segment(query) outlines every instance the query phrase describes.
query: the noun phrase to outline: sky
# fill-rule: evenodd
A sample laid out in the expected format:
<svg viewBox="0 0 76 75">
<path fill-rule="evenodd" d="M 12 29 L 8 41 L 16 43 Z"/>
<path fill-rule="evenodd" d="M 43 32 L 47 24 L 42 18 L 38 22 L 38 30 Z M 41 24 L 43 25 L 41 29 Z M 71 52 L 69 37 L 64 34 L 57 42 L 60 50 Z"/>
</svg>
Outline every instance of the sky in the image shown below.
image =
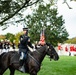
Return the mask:
<svg viewBox="0 0 76 75">
<path fill-rule="evenodd" d="M 76 2 L 73 1 L 69 2 L 69 0 L 68 0 L 68 4 L 71 5 L 69 6 L 73 8 L 71 9 L 70 10 L 66 4 L 62 4 L 62 1 L 64 0 L 59 0 L 58 4 L 57 2 L 58 7 L 58 11 L 59 15 L 63 15 L 63 19 L 65 20 L 65 24 L 64 24 L 66 29 L 69 34 L 69 37 L 67 38 L 71 38 L 76 37 L 76 30 L 75 32 L 76 28 L 76 24 L 75 26 L 76 22 Z M 11 26 L 5 30 L 3 32 L 1 26 L 0 28 L 0 34 L 5 34 L 9 32 L 14 34 L 19 32 L 22 31 L 23 26 L 22 25 L 18 27 L 14 26 Z M 30 13 L 30 9 L 29 11 L 26 12 Z"/>
<path fill-rule="evenodd" d="M 58 11 L 60 15 L 63 15 L 63 19 L 65 19 L 65 24 L 64 24 L 66 29 L 67 29 L 68 34 L 69 32 L 69 38 L 71 38 L 76 37 L 76 30 L 75 32 L 76 28 L 76 2 L 73 1 L 69 2 L 69 0 L 68 1 L 68 3 L 70 7 L 72 7 L 72 9 L 69 9 L 67 5 L 66 4 L 62 4 L 62 0 L 61 3 L 59 0 L 58 5 Z"/>
</svg>

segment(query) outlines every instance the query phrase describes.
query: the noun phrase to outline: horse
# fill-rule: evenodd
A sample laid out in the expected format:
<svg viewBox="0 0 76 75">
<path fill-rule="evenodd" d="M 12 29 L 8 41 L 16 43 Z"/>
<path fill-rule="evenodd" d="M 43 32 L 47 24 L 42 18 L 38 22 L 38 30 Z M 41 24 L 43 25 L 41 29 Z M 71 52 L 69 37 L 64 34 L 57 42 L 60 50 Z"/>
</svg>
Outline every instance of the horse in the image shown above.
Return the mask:
<svg viewBox="0 0 76 75">
<path fill-rule="evenodd" d="M 58 54 L 57 53 L 52 45 L 46 46 L 48 45 L 45 45 L 32 52 L 29 51 L 28 54 L 27 58 L 24 62 L 24 67 L 26 72 L 24 73 L 27 73 L 31 75 L 37 75 L 37 74 L 39 71 L 41 67 L 41 64 L 45 56 L 48 55 L 50 56 L 50 59 L 58 60 L 59 58 Z M 9 52 L 1 54 L 0 57 L 0 75 L 4 75 L 3 74 L 8 68 L 10 72 L 10 75 L 14 75 L 15 71 L 16 70 L 20 71 L 19 68 L 20 67 L 19 62 L 19 57 L 20 57 L 18 52 L 16 51 L 9 51 Z"/>
</svg>

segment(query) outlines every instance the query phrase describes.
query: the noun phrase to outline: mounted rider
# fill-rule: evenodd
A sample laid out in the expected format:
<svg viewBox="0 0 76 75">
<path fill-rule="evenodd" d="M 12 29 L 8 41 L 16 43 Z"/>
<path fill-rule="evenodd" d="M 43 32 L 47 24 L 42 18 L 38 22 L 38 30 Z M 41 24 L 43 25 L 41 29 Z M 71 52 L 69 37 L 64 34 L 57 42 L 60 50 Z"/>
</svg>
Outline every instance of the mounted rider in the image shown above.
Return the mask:
<svg viewBox="0 0 76 75">
<path fill-rule="evenodd" d="M 24 65 L 23 65 L 25 60 L 27 59 L 27 52 L 29 51 L 28 47 L 29 45 L 32 49 L 33 47 L 30 41 L 30 37 L 28 35 L 28 28 L 23 28 L 23 35 L 20 36 L 20 41 L 19 48 L 20 60 L 19 58 L 20 63 L 20 67 L 21 66 L 19 70 L 25 72 Z"/>
</svg>

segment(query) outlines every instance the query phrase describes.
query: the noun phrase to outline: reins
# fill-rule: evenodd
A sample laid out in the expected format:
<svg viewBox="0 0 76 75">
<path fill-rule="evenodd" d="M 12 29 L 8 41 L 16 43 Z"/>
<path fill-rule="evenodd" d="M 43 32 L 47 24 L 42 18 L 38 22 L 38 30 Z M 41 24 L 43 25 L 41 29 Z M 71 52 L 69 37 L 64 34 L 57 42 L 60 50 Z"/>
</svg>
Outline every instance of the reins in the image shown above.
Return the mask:
<svg viewBox="0 0 76 75">
<path fill-rule="evenodd" d="M 40 67 L 40 63 L 29 53 L 28 54 Z M 42 53 L 41 53 L 37 50 L 33 51 L 38 53 L 38 54 L 42 55 Z M 49 49 L 46 49 L 46 53 L 47 51 Z M 47 46 L 47 48 L 48 48 L 48 47 Z"/>
<path fill-rule="evenodd" d="M 34 50 L 39 54 L 42 55 L 38 50 Z"/>
<path fill-rule="evenodd" d="M 32 55 L 31 56 L 29 52 L 28 54 L 39 66 L 40 64 Z"/>
</svg>

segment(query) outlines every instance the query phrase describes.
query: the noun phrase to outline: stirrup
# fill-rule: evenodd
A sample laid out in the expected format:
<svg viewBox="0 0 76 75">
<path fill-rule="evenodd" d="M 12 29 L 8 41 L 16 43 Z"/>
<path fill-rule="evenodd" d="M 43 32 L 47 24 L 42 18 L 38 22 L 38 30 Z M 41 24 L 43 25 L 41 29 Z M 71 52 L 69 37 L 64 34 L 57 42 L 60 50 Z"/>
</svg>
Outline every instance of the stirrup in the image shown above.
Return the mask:
<svg viewBox="0 0 76 75">
<path fill-rule="evenodd" d="M 20 67 L 19 70 L 24 73 L 25 73 L 25 70 L 24 65 Z"/>
</svg>

